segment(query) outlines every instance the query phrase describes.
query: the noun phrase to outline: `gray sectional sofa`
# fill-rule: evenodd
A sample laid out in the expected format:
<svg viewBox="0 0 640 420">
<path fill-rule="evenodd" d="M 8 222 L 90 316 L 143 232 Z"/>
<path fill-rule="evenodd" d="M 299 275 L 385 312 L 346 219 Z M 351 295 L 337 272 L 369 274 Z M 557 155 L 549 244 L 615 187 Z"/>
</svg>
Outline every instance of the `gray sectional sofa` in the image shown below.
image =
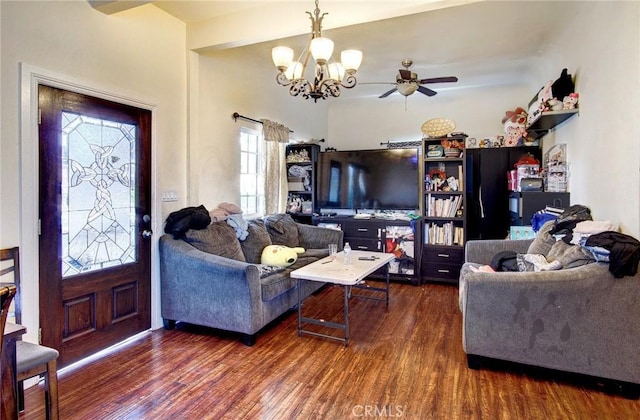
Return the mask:
<svg viewBox="0 0 640 420">
<path fill-rule="evenodd" d="M 616 278 L 609 271 L 609 263 L 593 262 L 555 271 L 525 272 L 474 272 L 471 268 L 489 264 L 493 257 L 502 251 L 514 251 L 518 253 L 549 252 L 549 247 L 544 242 L 545 233 L 541 231 L 537 240 L 488 240 L 467 242 L 465 253 L 466 261 L 461 270 L 459 288 L 459 303 L 463 318 L 462 337 L 464 350 L 468 356 L 469 367 L 479 367 L 484 358 L 496 359 L 612 380 L 628 389 L 632 396 L 637 396 L 640 382 L 640 274 Z"/>
<path fill-rule="evenodd" d="M 253 345 L 258 331 L 297 304 L 296 281 L 288 276 L 291 271 L 328 255 L 328 243 L 335 243 L 342 248 L 343 232 L 335 230 L 297 223 L 289 215 L 279 214 L 248 222 L 248 237 L 242 241 L 237 238 L 233 227 L 224 222 L 213 222 L 206 229 L 190 230 L 180 239 L 166 233 L 160 239 L 161 313 L 166 329 L 172 329 L 177 321 L 240 333 L 245 344 Z M 306 250 L 291 267 L 277 269 L 260 265 L 261 250 L 269 244 L 278 244 L 293 247 L 302 247 Z M 307 296 L 322 287 L 322 283 L 302 282 L 303 295 Z"/>
</svg>

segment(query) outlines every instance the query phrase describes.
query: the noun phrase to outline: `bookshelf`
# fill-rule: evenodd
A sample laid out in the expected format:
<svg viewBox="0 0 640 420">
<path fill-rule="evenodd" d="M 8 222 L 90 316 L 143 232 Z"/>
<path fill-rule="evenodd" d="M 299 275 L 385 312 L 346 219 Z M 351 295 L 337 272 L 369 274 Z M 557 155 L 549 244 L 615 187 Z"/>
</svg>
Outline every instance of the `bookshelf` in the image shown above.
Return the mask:
<svg viewBox="0 0 640 420">
<path fill-rule="evenodd" d="M 433 281 L 457 283 L 460 269 L 463 262 L 463 248 L 466 235 L 465 226 L 465 169 L 464 146 L 467 135 L 460 134 L 441 137 L 427 137 L 422 139 L 423 155 L 422 169 L 423 179 L 422 186 L 423 246 L 421 275 L 424 281 Z M 453 150 L 457 144 L 459 152 Z"/>
<path fill-rule="evenodd" d="M 299 222 L 307 224 L 311 224 L 311 219 L 313 214 L 316 210 L 316 195 L 317 163 L 320 146 L 313 144 L 299 143 L 297 144 L 289 144 L 286 148 L 286 165 L 288 186 L 287 203 L 287 213 L 291 215 L 293 219 Z"/>
</svg>

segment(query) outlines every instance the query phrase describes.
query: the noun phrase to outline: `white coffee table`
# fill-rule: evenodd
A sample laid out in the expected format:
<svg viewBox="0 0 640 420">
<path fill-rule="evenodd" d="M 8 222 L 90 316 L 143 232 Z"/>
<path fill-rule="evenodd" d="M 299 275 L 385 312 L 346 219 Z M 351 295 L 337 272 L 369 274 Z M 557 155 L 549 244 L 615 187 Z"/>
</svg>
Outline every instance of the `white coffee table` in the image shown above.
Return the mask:
<svg viewBox="0 0 640 420">
<path fill-rule="evenodd" d="M 329 256 L 291 272 L 291 277 L 297 279 L 298 297 L 298 332 L 300 336 L 304 333 L 336 340 L 344 342 L 345 346 L 348 346 L 349 334 L 349 315 L 348 304 L 352 288 L 364 289 L 386 293 L 384 298 L 359 294 L 354 296 L 369 299 L 385 301 L 388 307 L 389 301 L 389 277 L 388 268 L 386 272 L 386 287 L 373 287 L 364 283 L 364 278 L 378 269 L 386 265 L 395 258 L 393 254 L 365 251 L 351 251 L 351 264 L 346 265 L 343 260 L 344 256 L 340 251 L 333 261 Z M 315 281 L 340 285 L 344 287 L 344 323 L 342 324 L 319 319 L 309 318 L 302 315 L 301 281 Z M 320 333 L 303 329 L 302 323 L 307 323 L 339 329 L 344 331 L 344 338 Z M 371 258 L 365 261 L 361 258 Z"/>
</svg>

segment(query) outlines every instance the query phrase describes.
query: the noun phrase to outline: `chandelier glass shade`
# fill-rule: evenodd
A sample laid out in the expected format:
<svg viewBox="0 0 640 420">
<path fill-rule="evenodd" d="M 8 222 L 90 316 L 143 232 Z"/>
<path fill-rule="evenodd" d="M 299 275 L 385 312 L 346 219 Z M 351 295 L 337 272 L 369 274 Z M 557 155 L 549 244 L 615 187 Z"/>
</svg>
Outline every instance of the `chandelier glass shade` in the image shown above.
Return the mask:
<svg viewBox="0 0 640 420">
<path fill-rule="evenodd" d="M 326 37 L 322 37 L 321 30 L 322 19 L 327 13 L 321 14 L 316 0 L 314 13 L 308 12 L 312 23 L 312 30 L 309 42 L 298 59 L 294 61 L 294 50 L 285 46 L 277 46 L 272 49 L 272 59 L 279 72 L 276 77 L 277 83 L 283 86 L 288 86 L 290 95 L 295 96 L 301 96 L 306 99 L 312 98 L 316 103 L 318 99 L 326 99 L 330 96 L 336 97 L 340 96 L 340 87 L 353 88 L 357 83 L 355 75 L 361 63 L 363 55 L 361 51 L 352 49 L 341 51 L 341 62 L 330 62 L 334 47 L 333 41 Z M 315 62 L 314 68 L 313 81 L 306 80 L 305 75 L 311 56 Z"/>
</svg>

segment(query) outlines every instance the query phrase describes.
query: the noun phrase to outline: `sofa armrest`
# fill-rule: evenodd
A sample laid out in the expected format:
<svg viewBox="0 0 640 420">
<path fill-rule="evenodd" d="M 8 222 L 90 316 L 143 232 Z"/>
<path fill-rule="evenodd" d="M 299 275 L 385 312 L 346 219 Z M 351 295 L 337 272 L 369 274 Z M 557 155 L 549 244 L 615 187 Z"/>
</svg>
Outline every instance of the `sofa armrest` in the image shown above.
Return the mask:
<svg viewBox="0 0 640 420">
<path fill-rule="evenodd" d="M 320 249 L 327 248 L 329 243 L 334 243 L 338 244 L 338 250 L 341 250 L 343 245 L 343 232 L 339 230 L 331 229 L 317 226 L 297 223 L 300 246 L 306 249 Z"/>
<path fill-rule="evenodd" d="M 465 262 L 471 262 L 481 264 L 490 264 L 492 257 L 502 251 L 513 251 L 517 253 L 526 253 L 530 244 L 532 243 L 533 239 L 522 239 L 518 240 L 471 240 L 466 242 L 465 247 Z"/>
<path fill-rule="evenodd" d="M 251 334 L 257 332 L 246 325 L 260 325 L 262 313 L 260 304 L 261 294 L 258 269 L 255 265 L 211 254 L 201 251 L 182 240 L 173 238 L 169 235 L 163 235 L 160 239 L 161 313 L 163 318 Z"/>
</svg>

